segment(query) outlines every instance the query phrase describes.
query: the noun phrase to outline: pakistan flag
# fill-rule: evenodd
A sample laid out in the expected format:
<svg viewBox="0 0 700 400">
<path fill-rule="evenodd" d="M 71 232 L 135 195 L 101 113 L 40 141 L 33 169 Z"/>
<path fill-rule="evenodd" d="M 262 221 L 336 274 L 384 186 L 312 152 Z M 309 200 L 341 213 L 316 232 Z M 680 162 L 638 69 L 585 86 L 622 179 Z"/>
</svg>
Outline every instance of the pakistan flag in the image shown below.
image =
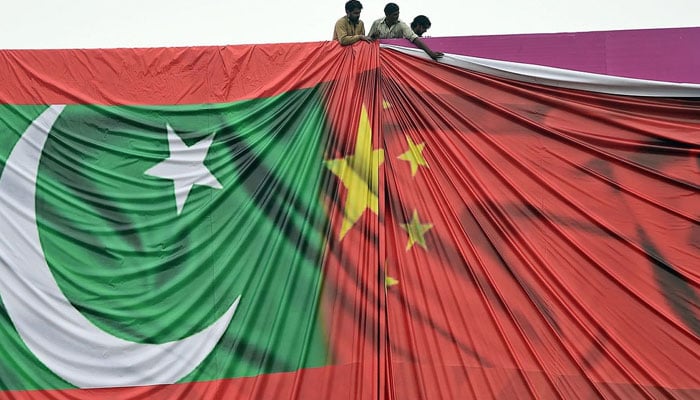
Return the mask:
<svg viewBox="0 0 700 400">
<path fill-rule="evenodd" d="M 130 386 L 213 380 L 289 371 L 325 365 L 329 360 L 320 309 L 324 247 L 329 224 L 320 203 L 328 180 L 323 161 L 328 130 L 320 88 L 293 91 L 269 98 L 230 103 L 177 106 L 27 106 L 5 105 L 0 107 L 0 192 L 2 233 L 0 255 L 0 390 L 22 390 Z"/>
</svg>

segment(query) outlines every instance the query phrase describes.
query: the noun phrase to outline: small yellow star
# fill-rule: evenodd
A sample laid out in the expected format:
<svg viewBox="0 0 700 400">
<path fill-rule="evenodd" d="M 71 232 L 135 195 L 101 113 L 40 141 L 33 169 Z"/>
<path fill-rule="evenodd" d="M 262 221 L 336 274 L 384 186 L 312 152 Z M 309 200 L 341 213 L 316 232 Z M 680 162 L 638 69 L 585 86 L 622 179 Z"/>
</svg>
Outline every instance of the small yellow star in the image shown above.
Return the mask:
<svg viewBox="0 0 700 400">
<path fill-rule="evenodd" d="M 412 218 L 410 222 L 406 224 L 400 224 L 403 229 L 407 231 L 409 235 L 409 239 L 406 246 L 406 251 L 410 250 L 416 243 L 422 247 L 427 251 L 427 247 L 424 235 L 434 226 L 431 224 L 421 224 L 418 215 L 417 210 L 414 210 Z"/>
<path fill-rule="evenodd" d="M 399 284 L 399 281 L 393 277 L 387 276 L 385 278 L 385 286 L 388 287 L 394 286 Z"/>
<path fill-rule="evenodd" d="M 347 190 L 343 220 L 340 233 L 341 241 L 348 232 L 368 208 L 378 216 L 378 188 L 379 166 L 384 162 L 384 149 L 372 149 L 372 137 L 371 126 L 366 108 L 362 106 L 355 149 L 355 153 L 340 159 L 326 160 L 325 165 L 331 172 L 339 178 Z"/>
<path fill-rule="evenodd" d="M 423 166 L 428 168 L 428 164 L 422 154 L 425 147 L 425 143 L 414 144 L 412 140 L 409 136 L 406 136 L 407 142 L 408 142 L 409 150 L 397 157 L 400 159 L 409 162 L 411 168 L 412 176 L 415 176 L 417 172 L 419 166 Z"/>
</svg>

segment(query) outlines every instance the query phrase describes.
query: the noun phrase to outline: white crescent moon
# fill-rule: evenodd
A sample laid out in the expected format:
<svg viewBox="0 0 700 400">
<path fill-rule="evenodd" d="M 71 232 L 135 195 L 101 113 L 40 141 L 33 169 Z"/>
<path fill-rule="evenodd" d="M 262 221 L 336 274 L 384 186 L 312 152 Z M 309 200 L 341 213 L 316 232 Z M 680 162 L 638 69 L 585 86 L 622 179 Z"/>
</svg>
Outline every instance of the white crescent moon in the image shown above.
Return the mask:
<svg viewBox="0 0 700 400">
<path fill-rule="evenodd" d="M 59 376 L 74 385 L 86 388 L 150 385 L 174 383 L 195 369 L 216 345 L 228 326 L 240 300 L 240 295 L 231 306 L 216 322 L 200 332 L 180 340 L 159 344 L 146 344 L 127 341 L 109 334 L 95 326 L 78 311 L 62 293 L 50 270 L 41 247 L 35 209 L 36 184 L 39 162 L 44 145 L 51 129 L 64 106 L 56 105 L 48 108 L 24 132 L 8 158 L 0 179 L 0 296 L 17 331 L 27 346 L 42 363 Z"/>
</svg>

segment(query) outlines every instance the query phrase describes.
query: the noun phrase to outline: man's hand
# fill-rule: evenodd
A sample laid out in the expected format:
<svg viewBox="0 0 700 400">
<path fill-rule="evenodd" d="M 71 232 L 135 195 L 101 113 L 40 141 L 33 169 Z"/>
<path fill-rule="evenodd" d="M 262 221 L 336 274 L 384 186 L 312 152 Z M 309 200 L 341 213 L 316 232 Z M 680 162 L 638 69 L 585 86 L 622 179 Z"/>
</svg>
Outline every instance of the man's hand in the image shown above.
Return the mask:
<svg viewBox="0 0 700 400">
<path fill-rule="evenodd" d="M 441 58 L 445 55 L 441 52 L 435 52 L 431 51 L 427 53 L 430 57 L 431 58 L 436 61 L 440 58 Z"/>
<path fill-rule="evenodd" d="M 424 51 L 431 59 L 436 60 L 443 57 L 444 55 L 443 53 L 439 52 L 435 52 L 430 49 L 420 38 L 416 37 L 413 43 L 418 47 Z"/>
</svg>

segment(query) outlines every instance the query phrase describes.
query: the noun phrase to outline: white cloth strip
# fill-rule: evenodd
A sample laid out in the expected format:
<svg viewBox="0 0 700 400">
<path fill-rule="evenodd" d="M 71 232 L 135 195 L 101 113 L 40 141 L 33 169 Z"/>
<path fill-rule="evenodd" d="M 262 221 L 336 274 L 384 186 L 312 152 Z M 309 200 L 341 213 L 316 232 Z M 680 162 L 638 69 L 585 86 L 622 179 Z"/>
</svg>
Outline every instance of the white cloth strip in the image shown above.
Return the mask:
<svg viewBox="0 0 700 400">
<path fill-rule="evenodd" d="M 634 96 L 693 98 L 700 98 L 700 84 L 666 82 L 622 77 L 571 70 L 538 65 L 488 59 L 445 53 L 444 57 L 440 59 L 439 63 L 445 64 L 468 70 L 519 81 L 558 87 L 583 90 L 593 92 Z M 382 48 L 390 49 L 420 58 L 429 59 L 426 53 L 419 49 L 393 45 L 381 44 Z"/>
</svg>

